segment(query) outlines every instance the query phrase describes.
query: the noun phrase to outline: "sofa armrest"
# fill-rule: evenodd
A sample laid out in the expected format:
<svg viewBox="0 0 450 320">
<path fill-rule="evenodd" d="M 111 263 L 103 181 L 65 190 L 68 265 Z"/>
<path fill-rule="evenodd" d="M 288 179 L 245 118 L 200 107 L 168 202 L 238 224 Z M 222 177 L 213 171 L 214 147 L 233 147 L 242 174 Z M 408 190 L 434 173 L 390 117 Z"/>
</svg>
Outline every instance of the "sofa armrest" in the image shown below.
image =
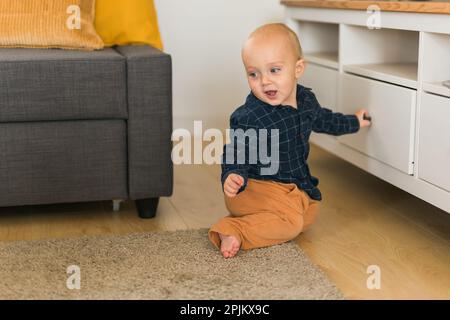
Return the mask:
<svg viewBox="0 0 450 320">
<path fill-rule="evenodd" d="M 128 176 L 129 196 L 132 200 L 172 195 L 173 187 L 173 167 L 171 157 L 172 144 L 171 140 L 172 128 L 172 71 L 171 56 L 150 46 L 142 45 L 134 45 L 130 46 L 121 46 L 114 48 L 127 59 L 127 64 L 128 136 Z"/>
</svg>

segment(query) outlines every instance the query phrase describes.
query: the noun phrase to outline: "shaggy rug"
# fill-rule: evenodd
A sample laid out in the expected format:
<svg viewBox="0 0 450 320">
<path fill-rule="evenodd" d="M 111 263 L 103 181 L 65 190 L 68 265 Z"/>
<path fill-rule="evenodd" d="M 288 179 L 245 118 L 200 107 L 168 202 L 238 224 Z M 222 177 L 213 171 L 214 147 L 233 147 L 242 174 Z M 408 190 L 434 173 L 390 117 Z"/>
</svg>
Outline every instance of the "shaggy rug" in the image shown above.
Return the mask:
<svg viewBox="0 0 450 320">
<path fill-rule="evenodd" d="M 0 299 L 155 299 L 162 300 L 169 299 L 198 300 L 209 299 L 231 300 L 238 299 L 343 299 L 342 294 L 308 258 L 296 244 L 291 242 L 267 248 L 239 252 L 234 259 L 224 259 L 208 240 L 206 229 L 138 234 L 122 236 L 102 236 L 55 240 L 23 241 L 0 244 Z"/>
</svg>

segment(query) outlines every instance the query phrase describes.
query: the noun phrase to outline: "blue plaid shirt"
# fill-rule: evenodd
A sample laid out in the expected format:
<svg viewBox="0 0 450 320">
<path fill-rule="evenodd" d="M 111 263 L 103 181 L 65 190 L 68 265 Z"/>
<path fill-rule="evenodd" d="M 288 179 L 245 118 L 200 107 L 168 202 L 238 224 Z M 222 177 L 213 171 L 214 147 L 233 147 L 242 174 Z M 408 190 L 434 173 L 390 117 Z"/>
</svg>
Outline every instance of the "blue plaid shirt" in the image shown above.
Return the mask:
<svg viewBox="0 0 450 320">
<path fill-rule="evenodd" d="M 285 105 L 273 106 L 256 98 L 253 93 L 249 94 L 245 103 L 233 112 L 230 119 L 230 129 L 241 129 L 245 131 L 249 129 L 255 129 L 257 133 L 260 128 L 269 130 L 268 151 L 270 144 L 270 129 L 278 129 L 279 149 L 279 155 L 278 172 L 272 175 L 261 175 L 261 169 L 269 166 L 258 159 L 255 164 L 251 164 L 248 158 L 249 150 L 249 139 L 245 139 L 245 146 L 246 154 L 245 163 L 238 164 L 236 160 L 239 150 L 239 143 L 225 145 L 222 157 L 222 172 L 221 176 L 222 186 L 229 174 L 234 173 L 240 175 L 244 178 L 244 183 L 238 192 L 245 190 L 248 178 L 263 180 L 270 180 L 285 183 L 294 183 L 314 200 L 322 200 L 321 191 L 317 188 L 319 180 L 311 175 L 307 162 L 309 151 L 309 139 L 311 131 L 330 134 L 335 136 L 357 132 L 360 127 L 358 118 L 354 115 L 346 115 L 321 107 L 311 89 L 297 85 L 297 108 Z M 227 164 L 227 147 L 235 159 L 232 164 Z"/>
</svg>

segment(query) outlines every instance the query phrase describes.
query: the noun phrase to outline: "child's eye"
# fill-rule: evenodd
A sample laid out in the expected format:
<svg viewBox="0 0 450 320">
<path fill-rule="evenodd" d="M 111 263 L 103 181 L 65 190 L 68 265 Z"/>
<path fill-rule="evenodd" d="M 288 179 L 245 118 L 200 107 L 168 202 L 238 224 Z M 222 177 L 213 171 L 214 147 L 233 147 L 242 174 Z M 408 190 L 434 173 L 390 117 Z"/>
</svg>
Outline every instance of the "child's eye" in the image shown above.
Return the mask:
<svg viewBox="0 0 450 320">
<path fill-rule="evenodd" d="M 256 78 L 257 74 L 254 72 L 250 72 L 249 71 L 248 76 L 252 78 Z"/>
<path fill-rule="evenodd" d="M 281 68 L 277 67 L 274 67 L 270 69 L 270 72 L 273 73 L 277 73 L 281 71 Z"/>
</svg>

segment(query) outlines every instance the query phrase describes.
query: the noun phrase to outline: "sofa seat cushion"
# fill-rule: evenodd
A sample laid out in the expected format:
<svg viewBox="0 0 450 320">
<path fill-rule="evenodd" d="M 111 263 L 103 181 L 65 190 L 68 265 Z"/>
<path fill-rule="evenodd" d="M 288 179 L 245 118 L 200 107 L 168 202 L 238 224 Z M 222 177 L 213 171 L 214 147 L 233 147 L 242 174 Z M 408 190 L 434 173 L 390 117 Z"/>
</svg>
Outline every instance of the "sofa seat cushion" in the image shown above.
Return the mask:
<svg viewBox="0 0 450 320">
<path fill-rule="evenodd" d="M 113 49 L 109 48 L 99 51 L 70 51 L 55 49 L 40 49 L 0 48 L 0 122 L 16 122 L 58 120 L 107 119 L 127 119 L 126 89 L 126 59 Z"/>
<path fill-rule="evenodd" d="M 125 120 L 87 120 L 85 121 L 60 121 L 13 123 L 0 123 L 0 202 L 1 206 L 29 205 L 51 203 L 94 201 L 113 199 L 127 199 L 127 129 Z"/>
</svg>

